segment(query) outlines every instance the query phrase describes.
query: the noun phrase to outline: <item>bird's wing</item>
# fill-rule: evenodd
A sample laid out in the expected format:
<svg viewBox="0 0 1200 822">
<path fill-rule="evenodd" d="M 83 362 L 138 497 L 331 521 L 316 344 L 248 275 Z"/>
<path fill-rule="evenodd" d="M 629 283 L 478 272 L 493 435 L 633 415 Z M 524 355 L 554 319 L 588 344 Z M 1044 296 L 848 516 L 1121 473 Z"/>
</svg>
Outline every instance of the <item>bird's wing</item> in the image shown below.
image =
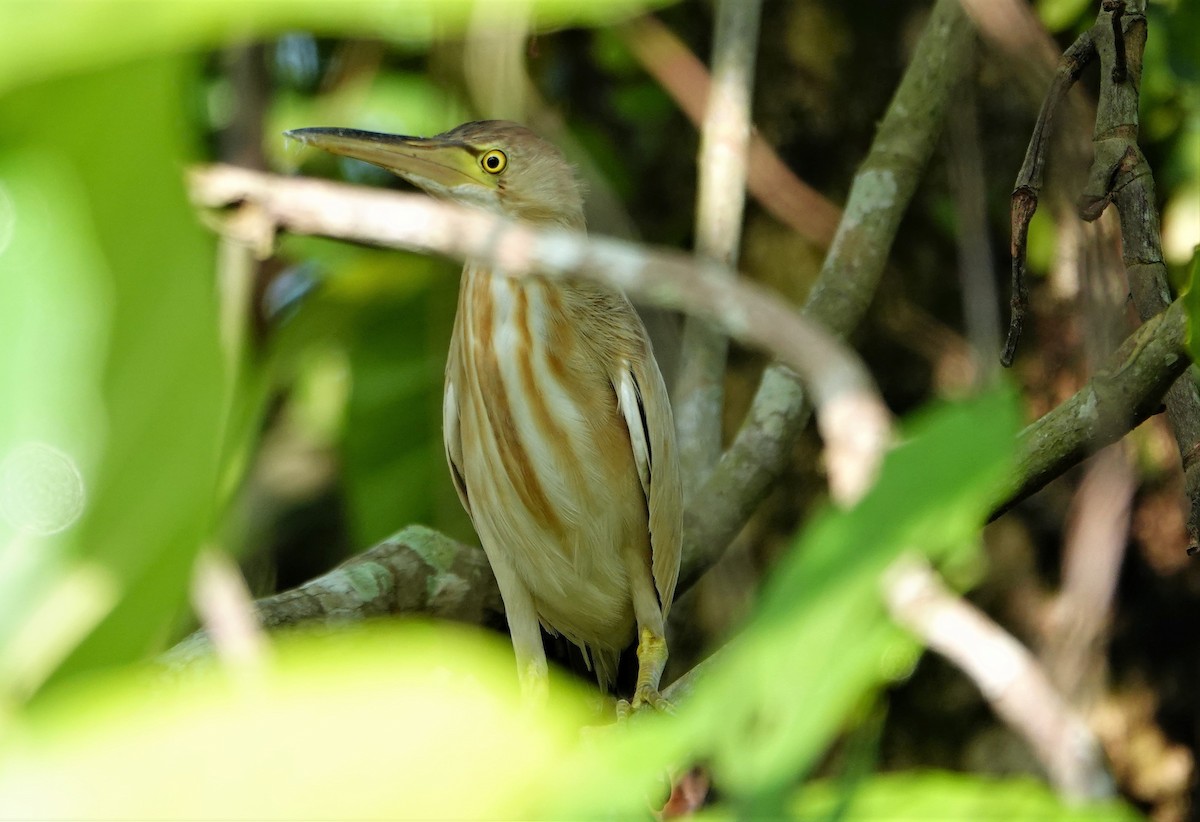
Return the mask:
<svg viewBox="0 0 1200 822">
<path fill-rule="evenodd" d="M 462 465 L 463 463 L 461 435 L 459 425 L 459 404 L 454 381 L 448 371 L 446 378 L 443 401 L 443 437 L 446 454 L 453 482 L 461 502 L 469 516 L 473 518 Z"/>
<path fill-rule="evenodd" d="M 655 361 L 648 351 L 645 356 L 623 361 L 617 385 L 619 406 L 627 426 L 640 480 L 647 502 L 652 555 L 652 571 L 663 615 L 667 615 L 673 599 L 680 566 L 682 546 L 682 492 L 675 443 L 675 431 L 665 384 Z"/>
</svg>

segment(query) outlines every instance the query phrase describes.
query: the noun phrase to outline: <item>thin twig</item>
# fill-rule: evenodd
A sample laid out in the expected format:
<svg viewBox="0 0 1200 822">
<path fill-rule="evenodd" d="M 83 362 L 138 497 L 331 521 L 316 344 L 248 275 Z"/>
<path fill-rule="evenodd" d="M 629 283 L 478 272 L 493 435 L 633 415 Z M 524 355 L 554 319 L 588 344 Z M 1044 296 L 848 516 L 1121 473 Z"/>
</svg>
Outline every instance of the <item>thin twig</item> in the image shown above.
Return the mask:
<svg viewBox="0 0 1200 822">
<path fill-rule="evenodd" d="M 747 171 L 747 154 L 751 131 L 751 103 L 760 14 L 761 0 L 718 0 L 713 47 L 713 82 L 701 135 L 696 226 L 696 253 L 703 259 L 715 261 L 732 270 L 737 265 L 744 206 Z M 672 402 L 679 444 L 680 466 L 686 499 L 701 484 L 722 451 L 722 417 L 727 338 L 705 321 L 689 316 L 683 326 L 679 374 Z"/>
<path fill-rule="evenodd" d="M 1063 554 L 1061 590 L 1049 608 L 1050 619 L 1040 656 L 1056 687 L 1079 709 L 1088 707 L 1089 687 L 1100 686 L 1106 654 L 1105 632 L 1109 624 L 1117 582 L 1129 534 L 1132 500 L 1137 487 L 1129 451 L 1122 443 L 1116 443 L 1098 454 L 1090 463 L 1077 492 L 1066 536 Z"/>
<path fill-rule="evenodd" d="M 233 670 L 250 672 L 261 668 L 267 648 L 249 591 L 239 569 L 227 555 L 211 550 L 198 554 L 192 582 L 192 603 L 206 629 L 218 658 Z"/>
<path fill-rule="evenodd" d="M 753 197 L 774 217 L 820 248 L 829 248 L 841 218 L 841 209 L 799 178 L 757 131 L 752 130 L 750 138 L 747 186 Z M 694 125 L 699 126 L 704 118 L 712 81 L 703 64 L 678 37 L 654 17 L 646 15 L 617 29 L 634 56 L 671 96 Z"/>
<path fill-rule="evenodd" d="M 947 144 L 951 183 L 955 206 L 959 277 L 966 334 L 973 351 L 976 384 L 989 384 L 994 374 L 999 335 L 998 297 L 988 225 L 986 180 L 980 135 L 974 77 L 969 75 L 962 81 L 958 94 L 959 115 L 949 122 Z"/>
<path fill-rule="evenodd" d="M 1001 360 L 1005 368 L 1012 365 L 1022 331 L 1028 304 L 1028 290 L 1025 280 L 1026 252 L 1029 225 L 1036 211 L 1043 183 L 1045 165 L 1048 154 L 1054 118 L 1070 90 L 1088 64 L 1096 57 L 1095 45 L 1089 32 L 1084 32 L 1063 54 L 1049 91 L 1043 101 L 1023 163 L 1014 186 L 1011 204 L 1011 272 L 1012 284 L 1011 305 L 1012 311 L 1009 329 Z"/>
<path fill-rule="evenodd" d="M 527 92 L 528 88 L 524 50 L 532 29 L 532 9 L 528 0 L 499 5 L 492 3 L 478 3 L 473 6 L 464 46 L 463 67 L 466 83 L 474 107 L 484 118 L 526 121 L 528 106 Z"/>
<path fill-rule="evenodd" d="M 480 211 L 422 196 L 374 190 L 317 180 L 280 177 L 224 166 L 212 166 L 191 172 L 191 194 L 198 205 L 214 208 L 250 203 L 262 217 L 261 232 L 266 237 L 281 229 L 487 262 L 512 276 L 535 273 L 554 278 L 585 277 L 653 304 L 702 316 L 745 344 L 768 351 L 797 372 L 815 401 L 818 429 L 825 441 L 831 491 L 837 501 L 851 503 L 868 488 L 891 436 L 890 415 L 864 366 L 855 354 L 815 323 L 805 319 L 767 289 L 735 277 L 726 267 L 671 250 L 655 250 L 620 241 L 586 236 L 559 230 L 538 230 Z"/>
<path fill-rule="evenodd" d="M 1115 788 L 1105 768 L 1101 746 L 1087 724 L 1057 692 L 1031 653 L 977 608 L 946 589 L 930 566 L 922 560 L 909 559 L 897 562 L 886 572 L 885 597 L 893 618 L 917 635 L 927 646 L 949 659 L 976 684 L 997 715 L 1027 742 L 1061 795 L 1081 802 L 1112 797 Z"/>
</svg>

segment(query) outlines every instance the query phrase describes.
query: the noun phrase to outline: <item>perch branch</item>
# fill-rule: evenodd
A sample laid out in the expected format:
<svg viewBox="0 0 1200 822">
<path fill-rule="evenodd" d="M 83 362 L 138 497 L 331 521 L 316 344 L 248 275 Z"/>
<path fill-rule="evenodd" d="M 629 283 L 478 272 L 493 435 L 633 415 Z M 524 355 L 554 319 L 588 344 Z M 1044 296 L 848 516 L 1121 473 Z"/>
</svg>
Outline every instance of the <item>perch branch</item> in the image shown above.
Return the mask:
<svg viewBox="0 0 1200 822">
<path fill-rule="evenodd" d="M 255 601 L 261 624 L 268 629 L 304 624 L 328 625 L 392 614 L 417 613 L 474 624 L 504 625 L 502 605 L 491 570 L 481 550 L 457 542 L 422 526 L 412 526 L 299 588 Z M 1164 313 L 1142 325 L 1079 393 L 1022 431 L 1017 440 L 1017 457 L 1011 494 L 999 510 L 1003 510 L 1044 486 L 1048 481 L 1112 441 L 1159 410 L 1163 391 L 1188 364 L 1185 348 L 1187 317 L 1179 300 Z M 206 639 L 188 639 L 170 653 L 186 663 L 195 655 L 187 646 L 198 643 L 208 648 Z M 689 587 L 694 578 L 680 581 L 680 594 Z M 688 535 L 686 542 L 693 543 L 701 536 Z"/>
<path fill-rule="evenodd" d="M 260 626 L 269 630 L 294 627 L 329 627 L 389 615 L 416 614 L 465 623 L 502 627 L 505 623 L 502 601 L 492 571 L 481 549 L 459 543 L 424 526 L 411 526 L 303 585 L 253 602 Z M 169 669 L 180 669 L 213 652 L 213 639 L 206 630 L 196 631 L 164 654 L 161 660 Z"/>
<path fill-rule="evenodd" d="M 713 82 L 701 135 L 696 226 L 696 254 L 731 269 L 737 266 L 747 174 L 747 152 L 752 128 L 750 111 L 761 4 L 761 0 L 718 0 L 713 49 Z M 719 457 L 722 449 L 722 416 L 727 339 L 710 324 L 696 317 L 687 317 L 682 330 L 680 369 L 673 400 L 674 419 L 678 435 L 681 474 L 684 478 L 685 499 L 690 497 Z"/>
</svg>

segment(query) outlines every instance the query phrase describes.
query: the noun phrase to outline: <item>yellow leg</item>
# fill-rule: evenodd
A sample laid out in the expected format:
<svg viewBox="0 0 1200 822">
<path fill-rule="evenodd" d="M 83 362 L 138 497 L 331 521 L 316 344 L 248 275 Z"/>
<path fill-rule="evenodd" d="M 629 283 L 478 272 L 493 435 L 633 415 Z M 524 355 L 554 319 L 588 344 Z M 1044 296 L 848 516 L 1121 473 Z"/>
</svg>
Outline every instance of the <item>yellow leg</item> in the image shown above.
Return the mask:
<svg viewBox="0 0 1200 822">
<path fill-rule="evenodd" d="M 632 713 L 648 710 L 669 712 L 673 709 L 668 701 L 662 697 L 658 689 L 668 656 L 667 644 L 663 636 L 647 627 L 641 627 L 639 634 L 639 641 L 637 651 L 639 665 L 637 681 L 632 701 L 620 700 L 617 706 L 618 720 L 626 720 Z"/>
<path fill-rule="evenodd" d="M 658 690 L 661 679 L 668 657 L 667 645 L 664 637 L 655 633 L 649 627 L 643 627 L 640 632 L 637 654 L 639 664 L 637 682 L 631 706 L 636 711 L 646 706 L 661 710 L 668 707 Z"/>
</svg>

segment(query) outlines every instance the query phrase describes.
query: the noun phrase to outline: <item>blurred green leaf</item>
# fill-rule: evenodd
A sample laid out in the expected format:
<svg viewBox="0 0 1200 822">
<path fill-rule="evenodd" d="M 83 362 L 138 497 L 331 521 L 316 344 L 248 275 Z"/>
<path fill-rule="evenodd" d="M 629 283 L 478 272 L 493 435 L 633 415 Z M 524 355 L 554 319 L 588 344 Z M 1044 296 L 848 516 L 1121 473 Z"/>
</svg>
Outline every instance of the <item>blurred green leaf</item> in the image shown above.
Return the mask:
<svg viewBox="0 0 1200 822">
<path fill-rule="evenodd" d="M 441 388 L 448 329 L 441 329 L 447 337 L 435 334 L 436 323 L 430 313 L 437 300 L 427 288 L 404 299 L 376 300 L 357 306 L 355 327 L 347 348 L 353 377 L 343 441 L 346 488 L 356 545 L 367 546 L 390 535 L 398 523 L 433 521 L 434 490 L 439 482 L 448 481 L 440 440 L 441 420 Z M 389 274 L 406 267 L 441 277 L 440 288 L 456 290 L 457 278 L 441 260 L 394 256 L 388 262 Z"/>
<path fill-rule="evenodd" d="M 0 29 L 0 93 L 21 85 L 59 75 L 97 69 L 139 57 L 161 55 L 297 29 L 318 33 L 377 37 L 417 46 L 466 27 L 476 0 L 306 0 L 173 0 L 164 3 L 141 0 L 8 0 L 2 4 L 4 24 Z M 629 17 L 637 12 L 669 4 L 672 0 L 533 0 L 528 4 L 536 28 L 545 29 L 573 25 L 597 25 Z"/>
<path fill-rule="evenodd" d="M 113 581 L 93 567 L 91 604 L 70 615 L 61 606 L 64 591 L 78 607 L 90 594 L 70 587 L 82 569 L 72 558 L 79 553 L 77 520 L 89 510 L 105 436 L 101 375 L 109 336 L 112 307 L 107 269 L 83 191 L 68 157 L 47 147 L 31 146 L 0 153 L 0 395 L 6 398 L 0 405 L 0 689 L 31 691 L 61 660 L 62 655 L 111 607 Z"/>
<path fill-rule="evenodd" d="M 829 511 L 807 528 L 786 560 L 771 575 L 752 622 L 698 685 L 686 714 L 694 720 L 720 780 L 731 791 L 777 790 L 803 773 L 828 746 L 854 707 L 877 686 L 910 666 L 916 646 L 888 620 L 881 599 L 882 574 L 905 551 L 920 552 L 937 561 L 972 544 L 1005 478 L 1020 417 L 1012 393 L 1003 391 L 969 402 L 925 412 L 905 427 L 905 441 L 888 456 L 879 481 L 866 498 L 850 512 Z"/>
<path fill-rule="evenodd" d="M 1189 269 L 1188 280 L 1183 299 L 1187 310 L 1188 320 L 1187 346 L 1193 361 L 1200 361 L 1200 303 L 1200 245 L 1194 252 Z"/>
<path fill-rule="evenodd" d="M 42 151 L 59 169 L 41 175 L 38 194 L 57 215 L 44 225 L 56 234 L 37 241 L 49 247 L 15 274 L 59 283 L 72 269 L 54 270 L 68 260 L 83 286 L 75 300 L 98 294 L 81 331 L 69 328 L 79 312 L 44 317 L 46 335 L 62 335 L 61 347 L 74 338 L 93 341 L 90 372 L 44 373 L 44 380 L 82 381 L 68 390 L 88 401 L 73 413 L 89 413 L 100 428 L 96 454 L 83 454 L 84 465 L 95 462 L 88 474 L 88 507 L 74 535 L 73 552 L 99 584 L 117 598 L 113 608 L 67 659 L 68 670 L 118 663 L 138 657 L 159 642 L 180 607 L 192 559 L 212 523 L 218 457 L 228 405 L 217 330 L 212 237 L 199 226 L 185 195 L 180 170 L 188 153 L 178 92 L 193 63 L 175 58 L 130 63 L 101 72 L 44 83 L 4 97 L 0 106 L 0 164 L 14 161 L 12 151 Z M 63 295 L 57 303 L 70 309 L 71 296 Z M 22 231 L 23 215 L 17 214 L 16 231 Z M 55 397 L 69 404 L 70 394 Z"/>
<path fill-rule="evenodd" d="M 897 822 L 912 820 L 975 820 L 992 819 L 1013 822 L 1118 822 L 1138 820 L 1142 817 L 1126 805 L 1116 802 L 1082 806 L 1067 806 L 1043 784 L 1031 779 L 991 779 L 951 773 L 928 772 L 879 775 L 861 782 L 849 796 L 837 785 L 826 782 L 805 786 L 792 806 L 792 813 L 799 819 L 839 819 L 844 821 Z M 718 813 L 702 818 L 716 820 L 724 817 Z"/>
<path fill-rule="evenodd" d="M 584 715 L 582 699 L 567 681 L 552 683 L 555 700 L 546 711 L 521 710 L 511 658 L 501 638 L 459 628 L 396 624 L 339 635 L 335 638 L 294 637 L 280 644 L 267 668 L 231 672 L 193 671 L 174 687 L 164 687 L 162 672 L 130 674 L 57 693 L 8 728 L 0 758 L 0 818 L 235 819 L 528 818 L 540 795 L 540 780 L 577 744 Z"/>
<path fill-rule="evenodd" d="M 1089 0 L 1038 0 L 1036 6 L 1038 15 L 1048 30 L 1052 32 L 1059 32 L 1079 25 L 1091 17 L 1093 3 Z"/>
</svg>

